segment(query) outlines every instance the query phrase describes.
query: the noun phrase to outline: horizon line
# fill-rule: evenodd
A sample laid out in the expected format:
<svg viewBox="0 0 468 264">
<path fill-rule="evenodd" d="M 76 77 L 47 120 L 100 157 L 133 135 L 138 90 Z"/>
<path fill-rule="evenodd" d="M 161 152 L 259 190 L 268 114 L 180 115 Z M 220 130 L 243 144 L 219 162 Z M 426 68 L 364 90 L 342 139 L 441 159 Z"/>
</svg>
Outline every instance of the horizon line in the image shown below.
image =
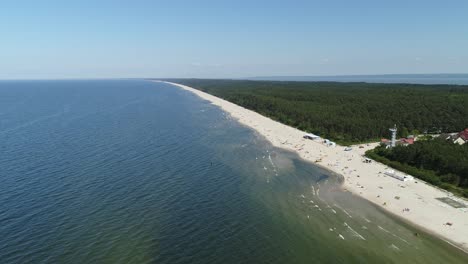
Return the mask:
<svg viewBox="0 0 468 264">
<path fill-rule="evenodd" d="M 468 72 L 466 73 L 394 73 L 372 74 L 347 74 L 313 75 L 262 75 L 246 77 L 70 77 L 48 78 L 0 78 L 0 81 L 27 81 L 68 80 L 108 80 L 131 79 L 143 79 L 141 80 L 150 79 L 217 79 L 221 80 L 225 79 L 238 80 L 247 80 L 257 78 L 278 78 L 311 77 L 315 78 L 328 77 L 380 77 L 403 76 L 428 76 L 440 76 L 438 77 L 447 76 L 462 75 L 468 79 Z"/>
</svg>

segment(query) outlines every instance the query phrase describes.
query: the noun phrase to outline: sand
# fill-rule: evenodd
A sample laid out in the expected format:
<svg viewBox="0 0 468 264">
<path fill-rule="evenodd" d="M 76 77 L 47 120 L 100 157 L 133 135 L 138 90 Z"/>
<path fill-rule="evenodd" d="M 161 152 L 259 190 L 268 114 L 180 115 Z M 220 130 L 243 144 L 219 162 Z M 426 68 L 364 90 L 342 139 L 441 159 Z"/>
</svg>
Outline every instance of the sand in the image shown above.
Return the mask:
<svg viewBox="0 0 468 264">
<path fill-rule="evenodd" d="M 275 146 L 295 152 L 303 159 L 317 164 L 344 177 L 342 188 L 366 199 L 408 222 L 434 234 L 468 253 L 468 208 L 455 208 L 435 198 L 450 197 L 467 205 L 465 200 L 455 198 L 449 192 L 433 187 L 418 179 L 404 182 L 383 174 L 389 168 L 385 165 L 374 161 L 370 163 L 364 163 L 364 154 L 366 150 L 376 147 L 377 143 L 353 147 L 352 151 L 344 151 L 344 146 L 329 147 L 323 144 L 323 140 L 311 140 L 303 138 L 305 132 L 278 122 L 247 109 L 219 98 L 187 86 L 174 83 L 169 83 L 191 92 L 221 108 L 241 123 L 255 130 L 262 135 Z M 409 211 L 403 210 L 409 207 Z"/>
</svg>

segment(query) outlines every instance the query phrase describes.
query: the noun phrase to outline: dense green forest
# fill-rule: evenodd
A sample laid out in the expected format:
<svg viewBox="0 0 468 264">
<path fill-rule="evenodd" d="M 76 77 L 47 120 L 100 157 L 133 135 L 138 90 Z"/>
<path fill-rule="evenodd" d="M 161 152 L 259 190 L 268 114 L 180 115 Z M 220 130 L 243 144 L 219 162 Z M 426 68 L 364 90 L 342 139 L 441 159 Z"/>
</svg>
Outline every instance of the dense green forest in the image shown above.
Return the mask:
<svg viewBox="0 0 468 264">
<path fill-rule="evenodd" d="M 453 192 L 468 197 L 468 144 L 460 145 L 441 139 L 433 139 L 435 140 L 416 141 L 415 144 L 407 146 L 397 146 L 391 149 L 386 149 L 383 145 L 367 152 L 366 155 L 378 161 L 422 179 L 425 181 Z"/>
<path fill-rule="evenodd" d="M 335 140 L 339 143 L 344 144 L 378 140 L 382 137 L 389 137 L 388 128 L 396 124 L 399 129 L 399 136 L 422 132 L 457 132 L 468 126 L 468 86 L 446 85 L 386 84 L 326 82 L 292 82 L 270 81 L 218 80 L 190 79 L 171 79 L 167 81 L 180 83 L 199 89 L 270 117 L 285 124 Z"/>
</svg>

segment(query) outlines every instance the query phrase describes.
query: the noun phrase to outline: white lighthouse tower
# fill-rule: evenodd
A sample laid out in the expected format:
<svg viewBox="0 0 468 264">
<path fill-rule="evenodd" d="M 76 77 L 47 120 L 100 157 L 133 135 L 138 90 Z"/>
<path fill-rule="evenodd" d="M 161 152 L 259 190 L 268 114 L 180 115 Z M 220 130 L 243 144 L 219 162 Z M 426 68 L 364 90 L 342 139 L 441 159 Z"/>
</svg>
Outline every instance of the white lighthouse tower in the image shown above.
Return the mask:
<svg viewBox="0 0 468 264">
<path fill-rule="evenodd" d="M 392 147 L 392 148 L 396 146 L 396 138 L 397 128 L 395 123 L 394 127 L 389 129 L 392 134 L 391 135 L 391 143 L 390 147 Z"/>
</svg>

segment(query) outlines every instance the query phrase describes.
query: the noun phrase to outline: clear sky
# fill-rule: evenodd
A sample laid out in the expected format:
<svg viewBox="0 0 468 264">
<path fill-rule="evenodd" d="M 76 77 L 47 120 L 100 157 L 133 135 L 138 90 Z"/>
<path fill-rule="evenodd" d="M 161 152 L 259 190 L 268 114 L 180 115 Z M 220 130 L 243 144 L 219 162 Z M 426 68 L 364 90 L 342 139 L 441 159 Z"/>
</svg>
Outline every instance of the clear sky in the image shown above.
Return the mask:
<svg viewBox="0 0 468 264">
<path fill-rule="evenodd" d="M 189 1 L 99 0 L 61 1 L 41 0 L 28 1 L 16 0 L 0 0 L 0 79 L 144 77 L 241 77 L 287 75 L 335 75 L 358 74 L 413 73 L 468 73 L 468 0 L 367 0 L 279 1 L 247 0 L 211 1 L 197 0 Z"/>
</svg>

